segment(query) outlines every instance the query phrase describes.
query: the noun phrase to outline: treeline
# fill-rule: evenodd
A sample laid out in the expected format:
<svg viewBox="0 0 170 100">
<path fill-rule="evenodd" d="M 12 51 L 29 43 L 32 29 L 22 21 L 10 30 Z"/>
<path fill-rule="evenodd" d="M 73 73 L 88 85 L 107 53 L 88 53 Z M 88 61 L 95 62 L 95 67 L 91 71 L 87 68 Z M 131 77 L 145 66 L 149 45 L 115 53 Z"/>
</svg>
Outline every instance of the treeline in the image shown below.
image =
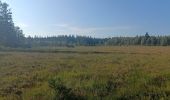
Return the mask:
<svg viewBox="0 0 170 100">
<path fill-rule="evenodd" d="M 80 46 L 93 46 L 98 45 L 102 45 L 107 41 L 104 39 L 94 38 L 86 36 L 80 36 L 68 35 L 70 36 L 64 35 L 59 35 L 61 36 L 47 37 L 30 37 L 26 38 L 27 44 L 31 45 L 32 46 L 65 46 L 69 47 Z"/>
<path fill-rule="evenodd" d="M 170 36 L 150 36 L 147 32 L 144 36 L 128 37 L 114 37 L 107 40 L 109 41 L 106 41 L 106 44 L 109 45 L 136 45 L 151 46 L 166 46 L 170 45 Z"/>
<path fill-rule="evenodd" d="M 7 3 L 4 3 L 0 1 L 0 47 L 25 47 L 42 46 L 65 46 L 69 47 L 80 46 L 100 46 L 105 45 L 112 46 L 131 45 L 137 45 L 156 46 L 166 46 L 170 45 L 170 36 L 150 36 L 147 32 L 144 36 L 128 37 L 121 37 L 103 38 L 95 38 L 87 36 L 83 36 L 65 35 L 50 37 L 25 37 L 21 29 L 14 24 L 12 17 L 12 13 Z"/>
<path fill-rule="evenodd" d="M 144 36 L 128 37 L 121 37 L 103 38 L 94 38 L 86 36 L 80 36 L 68 35 L 70 36 L 64 35 L 53 37 L 29 37 L 26 39 L 28 44 L 32 46 L 66 46 L 70 47 L 79 46 L 100 46 L 104 45 L 113 46 L 130 45 L 134 45 L 151 46 L 166 46 L 170 45 L 170 36 L 150 36 L 147 32 Z"/>
</svg>

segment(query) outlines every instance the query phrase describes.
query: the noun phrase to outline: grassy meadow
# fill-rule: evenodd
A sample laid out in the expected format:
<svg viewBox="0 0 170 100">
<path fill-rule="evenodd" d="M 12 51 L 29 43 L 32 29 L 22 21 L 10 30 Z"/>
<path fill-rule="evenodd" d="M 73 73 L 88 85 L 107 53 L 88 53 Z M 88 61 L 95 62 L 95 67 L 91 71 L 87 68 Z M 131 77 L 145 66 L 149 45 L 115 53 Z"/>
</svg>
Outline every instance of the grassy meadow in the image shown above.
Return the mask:
<svg viewBox="0 0 170 100">
<path fill-rule="evenodd" d="M 33 49 L 21 50 L 23 49 L 15 50 L 2 50 L 0 53 L 0 100 L 64 100 L 107 100 L 170 100 L 170 47 L 164 47 L 130 46 L 119 46 L 111 47 L 97 46 L 93 47 L 57 48 L 47 48 L 39 47 Z"/>
</svg>

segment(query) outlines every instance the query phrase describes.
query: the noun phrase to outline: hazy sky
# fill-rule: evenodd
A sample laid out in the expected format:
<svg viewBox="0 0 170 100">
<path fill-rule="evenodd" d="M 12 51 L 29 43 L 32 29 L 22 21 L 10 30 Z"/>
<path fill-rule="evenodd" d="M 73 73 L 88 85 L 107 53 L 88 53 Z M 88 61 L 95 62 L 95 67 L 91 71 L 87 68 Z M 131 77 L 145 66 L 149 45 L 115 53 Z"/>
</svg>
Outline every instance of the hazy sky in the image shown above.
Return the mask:
<svg viewBox="0 0 170 100">
<path fill-rule="evenodd" d="M 132 36 L 144 34 L 147 32 L 158 35 L 164 35 L 170 34 L 170 0 L 1 0 L 7 2 L 12 10 L 13 14 L 14 22 L 23 29 L 25 35 L 28 36 L 28 35 L 49 36 L 63 34 L 70 34 L 89 35 L 98 37 L 121 36 Z"/>
</svg>

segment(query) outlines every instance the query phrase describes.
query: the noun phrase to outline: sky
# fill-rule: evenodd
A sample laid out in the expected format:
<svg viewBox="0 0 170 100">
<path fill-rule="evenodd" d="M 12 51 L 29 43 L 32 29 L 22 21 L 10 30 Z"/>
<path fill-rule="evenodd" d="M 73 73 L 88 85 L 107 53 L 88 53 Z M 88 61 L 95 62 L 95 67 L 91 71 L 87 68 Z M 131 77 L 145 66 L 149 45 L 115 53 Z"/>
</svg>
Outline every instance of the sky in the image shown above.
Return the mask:
<svg viewBox="0 0 170 100">
<path fill-rule="evenodd" d="M 1 0 L 8 3 L 10 8 L 12 9 L 14 23 L 21 28 L 26 36 L 48 36 L 67 35 L 71 34 L 72 35 L 83 35 L 95 37 L 101 37 L 124 36 L 129 36 L 144 35 L 147 31 L 152 35 L 170 35 L 170 0 Z"/>
</svg>

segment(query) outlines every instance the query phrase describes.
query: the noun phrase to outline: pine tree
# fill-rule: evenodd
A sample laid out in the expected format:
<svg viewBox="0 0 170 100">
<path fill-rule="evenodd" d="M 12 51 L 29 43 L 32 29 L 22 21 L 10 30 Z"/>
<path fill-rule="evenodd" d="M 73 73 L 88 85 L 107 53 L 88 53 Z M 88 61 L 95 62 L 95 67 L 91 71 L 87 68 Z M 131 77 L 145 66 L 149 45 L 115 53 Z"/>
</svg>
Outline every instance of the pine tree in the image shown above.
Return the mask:
<svg viewBox="0 0 170 100">
<path fill-rule="evenodd" d="M 9 9 L 9 5 L 6 3 L 2 3 L 0 0 L 0 44 L 4 46 L 16 47 L 21 45 L 24 41 L 24 36 L 22 32 L 19 27 L 15 27 L 14 23 L 13 22 L 11 9 Z"/>
</svg>

